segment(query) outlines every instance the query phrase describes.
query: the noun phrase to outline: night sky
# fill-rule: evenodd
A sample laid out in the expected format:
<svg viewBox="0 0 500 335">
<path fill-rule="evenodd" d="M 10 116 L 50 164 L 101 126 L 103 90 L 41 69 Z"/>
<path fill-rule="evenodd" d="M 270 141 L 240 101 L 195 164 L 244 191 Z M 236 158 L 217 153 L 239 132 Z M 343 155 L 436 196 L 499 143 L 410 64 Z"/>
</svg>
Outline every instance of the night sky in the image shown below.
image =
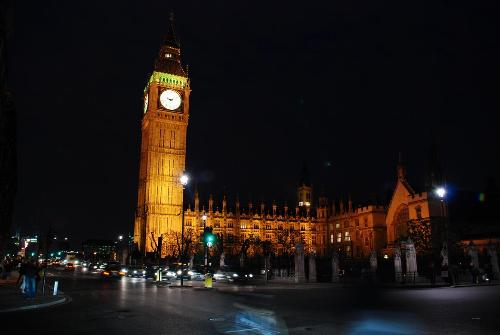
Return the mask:
<svg viewBox="0 0 500 335">
<path fill-rule="evenodd" d="M 174 10 L 176 30 L 182 48 L 183 64 L 189 64 L 192 90 L 186 166 L 203 197 L 212 192 L 219 201 L 224 191 L 232 200 L 238 193 L 245 208 L 248 199 L 293 203 L 296 185 L 303 161 L 307 162 L 316 194 L 321 190 L 332 197 L 351 194 L 356 203 L 378 196 L 382 202 L 394 182 L 398 152 L 402 151 L 411 184 L 417 189 L 423 189 L 432 131 L 436 134 L 449 188 L 482 190 L 488 177 L 500 178 L 498 121 L 500 71 L 498 1 L 306 1 L 302 2 L 216 1 L 49 1 L 13 1 L 14 20 L 9 48 L 9 85 L 15 96 L 18 115 L 19 182 L 14 227 L 20 227 L 23 233 L 43 232 L 50 224 L 58 235 L 66 235 L 76 242 L 86 238 L 112 238 L 132 230 L 137 193 L 142 93 L 168 25 L 169 11 Z"/>
</svg>

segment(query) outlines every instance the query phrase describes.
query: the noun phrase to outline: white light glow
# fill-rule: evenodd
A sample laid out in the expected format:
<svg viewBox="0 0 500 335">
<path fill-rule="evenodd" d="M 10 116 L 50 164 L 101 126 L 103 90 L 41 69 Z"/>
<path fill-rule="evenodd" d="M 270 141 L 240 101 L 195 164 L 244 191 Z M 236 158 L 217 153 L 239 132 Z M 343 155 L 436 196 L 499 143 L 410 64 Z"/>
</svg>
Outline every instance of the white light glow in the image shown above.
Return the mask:
<svg viewBox="0 0 500 335">
<path fill-rule="evenodd" d="M 189 181 L 189 177 L 185 174 L 184 174 L 180 177 L 180 181 L 183 186 L 186 186 L 187 185 Z"/>
<path fill-rule="evenodd" d="M 446 194 L 446 189 L 442 187 L 440 187 L 435 190 L 436 195 L 440 198 L 444 198 Z"/>
</svg>

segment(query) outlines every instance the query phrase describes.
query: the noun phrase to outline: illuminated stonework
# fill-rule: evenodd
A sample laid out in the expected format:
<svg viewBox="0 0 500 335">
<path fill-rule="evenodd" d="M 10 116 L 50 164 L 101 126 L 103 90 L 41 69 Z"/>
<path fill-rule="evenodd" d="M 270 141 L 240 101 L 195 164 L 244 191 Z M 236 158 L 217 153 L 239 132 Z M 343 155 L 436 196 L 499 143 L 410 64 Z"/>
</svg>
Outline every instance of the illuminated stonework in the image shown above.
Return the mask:
<svg viewBox="0 0 500 335">
<path fill-rule="evenodd" d="M 189 114 L 189 104 L 190 84 L 189 79 L 180 62 L 180 48 L 175 36 L 171 20 L 168 33 L 156 59 L 155 68 L 144 90 L 144 115 L 142 121 L 142 129 L 138 198 L 134 228 L 134 241 L 142 253 L 155 251 L 157 238 L 172 231 L 181 232 L 181 216 L 183 203 L 182 188 L 179 179 L 185 169 L 186 145 L 186 137 Z M 178 93 L 181 98 L 180 106 L 174 110 L 167 109 L 160 102 L 159 96 L 166 90 L 173 90 Z"/>
</svg>

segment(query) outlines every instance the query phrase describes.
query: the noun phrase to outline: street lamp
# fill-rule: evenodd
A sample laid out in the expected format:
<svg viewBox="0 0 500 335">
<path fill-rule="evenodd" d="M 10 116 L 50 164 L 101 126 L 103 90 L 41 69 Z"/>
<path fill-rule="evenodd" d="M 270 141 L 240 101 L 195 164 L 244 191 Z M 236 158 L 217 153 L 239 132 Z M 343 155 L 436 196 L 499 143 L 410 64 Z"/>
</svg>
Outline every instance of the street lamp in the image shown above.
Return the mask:
<svg viewBox="0 0 500 335">
<path fill-rule="evenodd" d="M 120 241 L 123 239 L 123 235 L 119 235 L 118 238 L 119 242 Z"/>
<path fill-rule="evenodd" d="M 183 286 L 184 265 L 184 205 L 183 207 L 184 194 L 185 186 L 188 184 L 189 178 L 186 174 L 182 174 L 179 180 L 182 186 L 182 201 L 181 208 L 182 212 L 181 231 L 181 250 L 180 254 L 181 262 L 181 286 Z"/>
<path fill-rule="evenodd" d="M 436 187 L 435 193 L 442 201 L 446 195 L 446 189 L 443 187 L 438 187 L 437 189 Z"/>
<path fill-rule="evenodd" d="M 208 249 L 206 244 L 204 240 L 203 242 L 204 248 L 204 264 L 205 274 L 207 273 L 208 259 Z M 207 216 L 205 213 L 202 216 L 204 232 L 205 234 Z"/>
</svg>

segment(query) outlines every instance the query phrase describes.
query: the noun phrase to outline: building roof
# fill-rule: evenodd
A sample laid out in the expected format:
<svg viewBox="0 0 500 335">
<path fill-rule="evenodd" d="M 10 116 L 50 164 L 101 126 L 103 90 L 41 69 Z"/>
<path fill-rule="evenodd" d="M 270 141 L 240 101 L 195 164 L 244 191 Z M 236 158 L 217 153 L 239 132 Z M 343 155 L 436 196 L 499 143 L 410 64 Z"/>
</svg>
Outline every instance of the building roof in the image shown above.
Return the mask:
<svg viewBox="0 0 500 335">
<path fill-rule="evenodd" d="M 174 14 L 170 12 L 169 24 L 168 28 L 167 33 L 164 38 L 163 44 L 174 48 L 180 49 L 180 44 L 176 36 L 174 26 Z"/>
<path fill-rule="evenodd" d="M 172 74 L 178 76 L 187 77 L 187 73 L 184 70 L 181 64 L 181 60 L 180 56 L 181 52 L 180 48 L 180 44 L 176 36 L 174 26 L 173 13 L 171 13 L 169 24 L 168 28 L 158 55 L 155 62 L 155 71 Z"/>
</svg>

